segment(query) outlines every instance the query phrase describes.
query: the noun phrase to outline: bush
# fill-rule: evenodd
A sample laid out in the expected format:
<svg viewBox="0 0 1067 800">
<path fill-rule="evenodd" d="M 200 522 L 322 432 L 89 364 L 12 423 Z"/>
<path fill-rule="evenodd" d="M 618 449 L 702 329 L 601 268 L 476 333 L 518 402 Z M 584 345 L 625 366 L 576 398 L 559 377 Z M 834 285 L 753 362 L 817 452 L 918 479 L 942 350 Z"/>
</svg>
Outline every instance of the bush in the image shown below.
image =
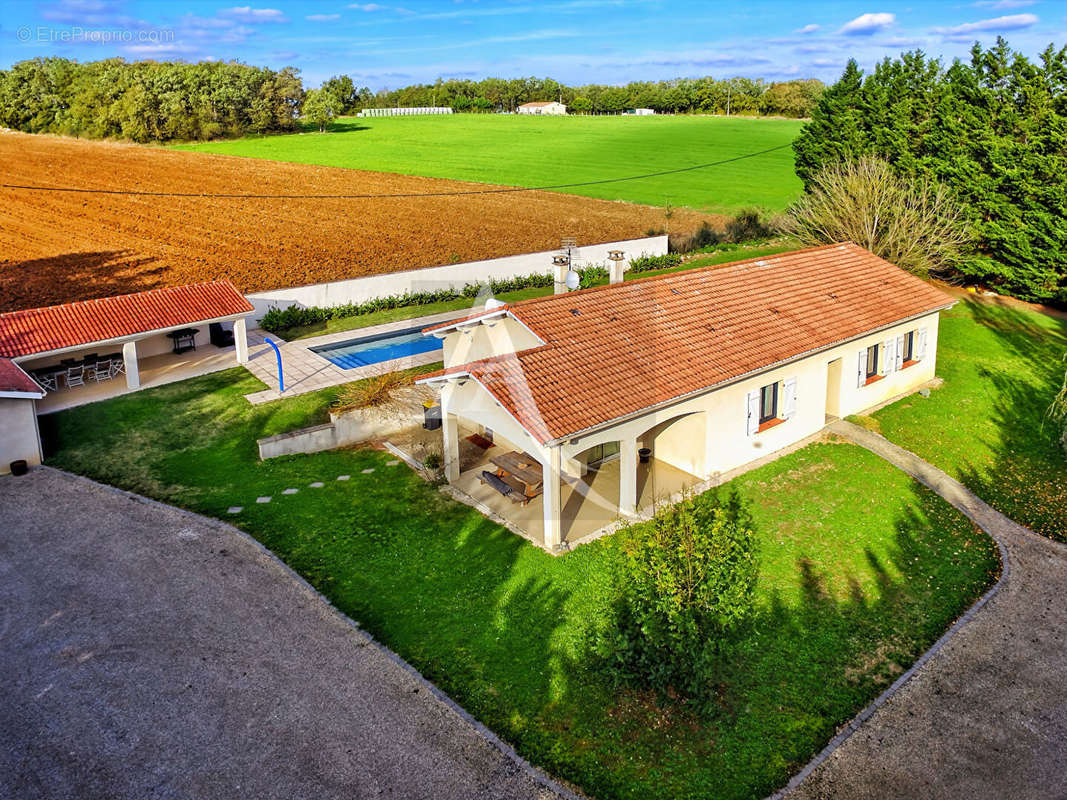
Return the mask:
<svg viewBox="0 0 1067 800">
<path fill-rule="evenodd" d="M 683 260 L 680 254 L 674 253 L 669 253 L 664 255 L 654 256 L 642 256 L 635 258 L 630 261 L 629 270 L 631 272 L 638 273 L 670 268 L 681 265 Z"/>
<path fill-rule="evenodd" d="M 708 222 L 704 222 L 696 232 L 689 234 L 674 234 L 669 239 L 669 250 L 673 253 L 687 253 L 718 244 L 723 240 L 723 235 L 713 229 Z"/>
<path fill-rule="evenodd" d="M 774 233 L 769 226 L 764 223 L 760 211 L 752 207 L 738 212 L 726 225 L 725 241 L 733 243 L 744 243 L 769 238 Z"/>
<path fill-rule="evenodd" d="M 948 275 L 964 261 L 974 245 L 964 211 L 943 185 L 916 177 L 904 178 L 895 173 L 886 161 L 872 156 L 863 156 L 828 166 L 816 175 L 809 190 L 787 212 L 783 225 L 785 231 L 808 245 L 850 241 L 921 277 Z"/>
<path fill-rule="evenodd" d="M 615 572 L 613 610 L 609 622 L 597 636 L 596 651 L 606 669 L 618 680 L 662 693 L 677 692 L 699 701 L 710 700 L 720 664 L 730 644 L 752 615 L 758 571 L 753 524 L 735 497 L 722 506 L 709 494 L 660 510 L 651 521 L 632 525 L 620 532 L 623 539 L 622 554 Z"/>
<path fill-rule="evenodd" d="M 382 406 L 391 401 L 398 389 L 412 384 L 413 380 L 411 375 L 403 372 L 390 372 L 343 386 L 332 406 L 339 412 Z"/>
</svg>

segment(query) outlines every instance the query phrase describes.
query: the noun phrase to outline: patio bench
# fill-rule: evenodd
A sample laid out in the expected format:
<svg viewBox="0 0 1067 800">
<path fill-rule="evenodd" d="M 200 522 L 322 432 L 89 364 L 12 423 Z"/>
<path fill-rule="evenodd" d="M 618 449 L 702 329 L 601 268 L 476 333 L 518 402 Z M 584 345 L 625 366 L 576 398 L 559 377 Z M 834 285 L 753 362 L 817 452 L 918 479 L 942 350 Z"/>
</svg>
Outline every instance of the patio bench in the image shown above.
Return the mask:
<svg viewBox="0 0 1067 800">
<path fill-rule="evenodd" d="M 525 495 L 525 488 L 520 482 L 509 476 L 501 476 L 484 469 L 479 476 L 481 482 L 488 485 L 502 495 L 514 502 L 524 505 L 531 499 Z"/>
</svg>

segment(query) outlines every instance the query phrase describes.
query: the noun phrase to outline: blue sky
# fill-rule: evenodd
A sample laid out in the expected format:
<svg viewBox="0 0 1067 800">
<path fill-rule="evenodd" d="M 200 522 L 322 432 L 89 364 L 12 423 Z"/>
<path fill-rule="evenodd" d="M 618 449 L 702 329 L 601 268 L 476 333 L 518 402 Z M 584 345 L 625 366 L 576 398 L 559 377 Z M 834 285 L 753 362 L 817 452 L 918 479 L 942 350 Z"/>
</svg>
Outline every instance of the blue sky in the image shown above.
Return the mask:
<svg viewBox="0 0 1067 800">
<path fill-rule="evenodd" d="M 60 55 L 87 61 L 119 55 L 130 59 L 235 60 L 278 68 L 289 64 L 300 68 L 306 85 L 313 86 L 332 75 L 346 73 L 374 90 L 443 78 L 547 76 L 569 83 L 608 83 L 690 76 L 835 79 L 850 56 L 867 68 L 882 57 L 917 47 L 946 59 L 965 55 L 973 40 L 989 43 L 1002 33 L 1016 49 L 1033 56 L 1049 43 L 1067 44 L 1067 4 L 1062 0 L 972 0 L 968 2 L 802 2 L 783 0 L 748 0 L 744 3 L 647 0 L 407 0 L 349 3 L 332 0 L 240 0 L 168 2 L 159 0 L 0 0 L 0 66 L 36 56 Z"/>
</svg>

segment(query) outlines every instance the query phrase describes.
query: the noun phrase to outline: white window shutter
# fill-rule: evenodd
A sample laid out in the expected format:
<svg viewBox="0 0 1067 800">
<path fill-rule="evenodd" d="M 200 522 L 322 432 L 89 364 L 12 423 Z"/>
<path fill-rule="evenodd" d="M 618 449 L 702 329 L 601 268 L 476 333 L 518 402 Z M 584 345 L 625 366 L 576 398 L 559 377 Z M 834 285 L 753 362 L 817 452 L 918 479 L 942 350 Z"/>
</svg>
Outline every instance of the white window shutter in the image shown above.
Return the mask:
<svg viewBox="0 0 1067 800">
<path fill-rule="evenodd" d="M 880 370 L 881 374 L 886 375 L 894 371 L 895 363 L 894 347 L 895 339 L 889 339 L 884 341 L 881 345 L 882 349 L 880 361 Z"/>
<path fill-rule="evenodd" d="M 796 415 L 797 393 L 797 380 L 795 376 L 784 380 L 783 385 L 782 409 L 780 415 L 784 419 L 789 419 Z"/>
<path fill-rule="evenodd" d="M 927 328 L 924 327 L 917 330 L 917 334 L 916 355 L 914 356 L 917 360 L 921 360 L 926 357 L 927 345 Z"/>
<path fill-rule="evenodd" d="M 756 389 L 749 392 L 746 399 L 747 415 L 747 434 L 750 436 L 756 434 L 759 427 L 760 405 L 760 390 Z"/>
<path fill-rule="evenodd" d="M 857 384 L 858 388 L 864 386 L 866 379 L 867 349 L 861 349 L 858 354 L 858 363 Z"/>
<path fill-rule="evenodd" d="M 905 340 L 905 336 L 897 336 L 895 343 L 895 367 L 898 371 L 903 368 L 903 357 Z"/>
</svg>

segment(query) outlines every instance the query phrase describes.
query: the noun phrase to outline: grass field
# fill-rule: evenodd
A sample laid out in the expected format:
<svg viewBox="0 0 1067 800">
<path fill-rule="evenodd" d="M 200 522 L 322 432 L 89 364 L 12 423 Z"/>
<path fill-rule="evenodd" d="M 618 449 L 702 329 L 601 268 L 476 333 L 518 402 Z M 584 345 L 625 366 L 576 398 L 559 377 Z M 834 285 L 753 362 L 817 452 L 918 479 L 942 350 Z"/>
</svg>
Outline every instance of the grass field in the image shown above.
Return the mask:
<svg viewBox="0 0 1067 800">
<path fill-rule="evenodd" d="M 877 457 L 851 444 L 816 444 L 734 480 L 723 491 L 736 491 L 755 518 L 761 564 L 757 620 L 722 677 L 720 709 L 704 717 L 641 693 L 617 690 L 589 661 L 586 648 L 591 625 L 601 618 L 619 537 L 609 537 L 555 558 L 440 493 L 386 453 L 356 448 L 259 461 L 254 439 L 320 421 L 336 389 L 251 407 L 241 396 L 262 386 L 240 368 L 46 416 L 60 444 L 49 463 L 235 523 L 259 539 L 331 600 L 536 763 L 600 798 L 761 798 L 780 784 L 922 652 L 990 582 L 998 567 L 993 544 L 947 504 Z M 232 504 L 245 507 L 238 516 L 225 513 Z M 275 498 L 267 505 L 254 502 L 264 494 Z"/>
<path fill-rule="evenodd" d="M 680 168 L 734 157 L 791 143 L 803 123 L 794 120 L 684 116 L 627 117 L 547 117 L 500 115 L 439 116 L 378 118 L 342 118 L 332 132 L 252 137 L 236 140 L 180 145 L 186 149 L 286 161 L 528 187 L 614 178 Z M 750 205 L 778 211 L 799 195 L 802 186 L 794 173 L 792 148 L 786 147 L 772 153 L 709 168 L 651 178 L 575 188 L 566 191 L 591 197 L 660 206 L 669 203 L 712 212 L 730 212 Z"/>
</svg>

